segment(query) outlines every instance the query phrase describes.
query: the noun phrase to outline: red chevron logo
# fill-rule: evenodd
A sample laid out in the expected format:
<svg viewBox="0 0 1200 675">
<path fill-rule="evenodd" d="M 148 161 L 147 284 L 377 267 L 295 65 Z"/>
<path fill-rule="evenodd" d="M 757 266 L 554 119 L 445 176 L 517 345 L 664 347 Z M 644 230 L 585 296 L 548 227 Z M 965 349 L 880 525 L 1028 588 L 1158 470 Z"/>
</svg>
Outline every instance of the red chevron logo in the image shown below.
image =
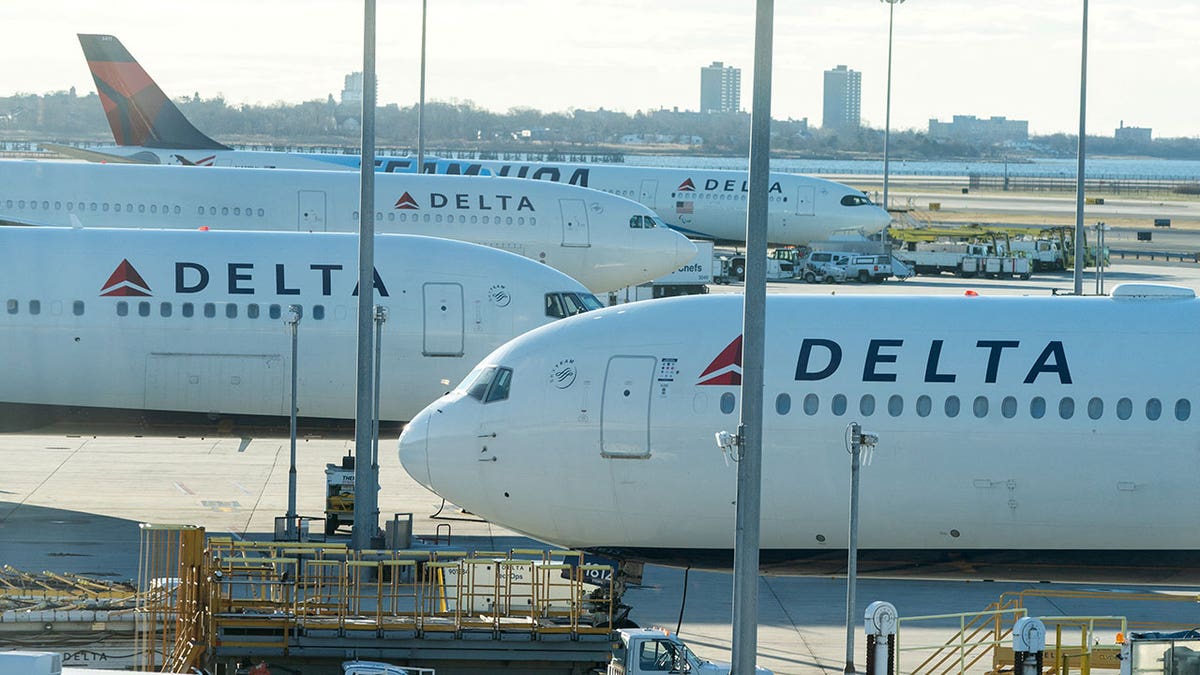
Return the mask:
<svg viewBox="0 0 1200 675">
<path fill-rule="evenodd" d="M 420 209 L 416 201 L 408 192 L 404 192 L 400 198 L 396 203 L 394 209 L 415 210 Z"/>
<path fill-rule="evenodd" d="M 698 385 L 712 385 L 733 386 L 740 385 L 742 381 L 742 338 L 740 334 L 714 359 L 700 375 L 700 381 Z"/>
<path fill-rule="evenodd" d="M 123 259 L 102 287 L 101 292 L 101 297 L 108 297 L 112 296 L 119 297 L 150 297 L 151 293 L 148 285 L 127 259 Z"/>
<path fill-rule="evenodd" d="M 695 186 L 691 178 L 687 178 L 678 186 L 677 191 L 686 191 L 691 192 L 696 190 Z"/>
</svg>

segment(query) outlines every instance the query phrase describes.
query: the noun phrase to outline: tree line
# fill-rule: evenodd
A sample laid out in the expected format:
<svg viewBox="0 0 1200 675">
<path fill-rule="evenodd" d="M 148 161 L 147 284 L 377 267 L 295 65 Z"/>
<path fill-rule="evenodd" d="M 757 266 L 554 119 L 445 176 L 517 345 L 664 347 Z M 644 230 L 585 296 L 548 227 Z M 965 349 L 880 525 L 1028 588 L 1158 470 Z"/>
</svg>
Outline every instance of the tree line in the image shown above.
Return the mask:
<svg viewBox="0 0 1200 675">
<path fill-rule="evenodd" d="M 545 112 L 522 106 L 500 113 L 486 110 L 470 101 L 427 102 L 422 127 L 427 148 L 490 151 L 561 150 L 691 153 L 703 155 L 743 155 L 748 154 L 750 118 L 746 113 L 703 113 L 662 110 L 628 113 L 600 109 Z M 336 102 L 333 97 L 299 103 L 229 104 L 223 97 L 203 98 L 198 93 L 175 100 L 184 115 L 204 133 L 227 144 L 358 146 L 360 107 Z M 78 96 L 72 91 L 43 94 L 19 94 L 0 98 L 0 140 L 29 140 L 108 143 L 113 141 L 97 95 Z M 1074 156 L 1076 137 L 1066 134 L 1033 137 L 1018 146 L 930 138 L 924 131 L 904 130 L 891 133 L 889 151 L 894 159 L 996 159 L 1026 156 Z M 779 155 L 836 159 L 880 158 L 883 150 L 883 130 L 864 127 L 848 130 L 810 128 L 805 120 L 772 120 L 772 152 Z M 1110 137 L 1088 137 L 1089 154 L 1130 155 L 1172 159 L 1200 159 L 1200 138 L 1155 139 L 1149 143 L 1125 143 Z M 377 143 L 380 147 L 409 148 L 416 146 L 417 107 L 392 104 L 377 108 Z"/>
</svg>

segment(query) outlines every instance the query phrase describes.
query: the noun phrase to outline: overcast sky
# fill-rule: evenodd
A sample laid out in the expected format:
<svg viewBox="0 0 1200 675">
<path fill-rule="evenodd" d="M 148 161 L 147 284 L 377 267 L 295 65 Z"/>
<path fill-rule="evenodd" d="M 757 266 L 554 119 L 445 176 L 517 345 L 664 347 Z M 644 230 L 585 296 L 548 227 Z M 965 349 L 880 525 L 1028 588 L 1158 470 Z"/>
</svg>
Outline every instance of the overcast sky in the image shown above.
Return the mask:
<svg viewBox="0 0 1200 675">
<path fill-rule="evenodd" d="M 698 109 L 700 68 L 716 60 L 742 69 L 742 106 L 749 110 L 753 84 L 753 0 L 429 0 L 428 100 L 467 101 L 499 113 L 521 105 L 547 111 L 603 108 L 630 112 L 663 108 Z M 228 101 L 253 103 L 294 102 L 339 95 L 345 74 L 362 68 L 362 3 L 358 0 L 4 0 L 0 5 L 1 94 L 94 88 L 74 34 L 85 32 L 116 34 L 170 96 L 223 94 Z M 909 0 L 895 7 L 892 122 L 896 129 L 927 129 L 928 119 L 963 114 L 1028 120 L 1033 134 L 1077 131 L 1082 0 Z M 1091 0 L 1089 34 L 1088 133 L 1108 136 L 1118 124 L 1153 127 L 1155 137 L 1200 136 L 1200 4 L 1193 0 Z M 862 122 L 882 128 L 885 110 L 888 6 L 879 0 L 780 0 L 776 2 L 772 116 L 776 118 L 807 118 L 814 127 L 821 124 L 822 71 L 842 63 L 862 73 Z M 380 103 L 412 104 L 418 99 L 420 0 L 378 0 L 378 71 Z"/>
</svg>

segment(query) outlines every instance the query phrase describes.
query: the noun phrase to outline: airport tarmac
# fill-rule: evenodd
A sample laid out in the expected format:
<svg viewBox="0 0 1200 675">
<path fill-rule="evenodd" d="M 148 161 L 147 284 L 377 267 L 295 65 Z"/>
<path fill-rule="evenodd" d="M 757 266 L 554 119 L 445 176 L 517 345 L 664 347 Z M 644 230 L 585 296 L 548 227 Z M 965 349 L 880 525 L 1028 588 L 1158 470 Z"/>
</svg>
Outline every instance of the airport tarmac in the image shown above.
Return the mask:
<svg viewBox="0 0 1200 675">
<path fill-rule="evenodd" d="M 106 579 L 135 579 L 140 522 L 202 525 L 211 533 L 268 540 L 287 504 L 289 442 L 285 439 L 143 438 L 13 435 L 0 438 L 0 563 L 26 571 L 74 572 Z M 760 581 L 759 663 L 778 673 L 837 673 L 845 666 L 845 578 L 763 576 Z M 380 447 L 383 520 L 395 512 L 413 512 L 416 538 L 430 540 L 440 524 L 451 526 L 451 547 L 494 550 L 534 544 L 527 539 L 458 511 L 411 480 L 397 463 L 394 440 Z M 1004 592 L 1035 588 L 1042 591 L 1081 588 L 1062 584 L 1013 584 L 983 580 L 951 582 L 871 579 L 860 581 L 855 618 L 860 625 L 865 606 L 875 599 L 895 603 L 902 617 L 981 610 Z M 703 657 L 728 661 L 731 642 L 731 575 L 694 570 L 689 573 L 680 635 Z M 1069 290 L 1073 284 L 1068 273 L 1038 274 L 1028 281 L 921 277 L 878 284 L 815 285 L 771 282 L 770 293 L 911 293 L 1048 294 L 1052 289 Z M 1125 601 L 1129 587 L 1111 589 L 1111 601 L 1097 602 L 1056 597 L 1031 599 L 1026 605 L 1031 615 L 1110 615 L 1188 626 L 1200 625 L 1200 610 L 1195 602 L 1154 603 Z M 641 625 L 677 626 L 684 589 L 684 570 L 648 566 L 642 586 L 629 589 L 624 600 L 633 607 L 630 617 Z M 299 514 L 322 516 L 326 463 L 339 463 L 351 442 L 309 439 L 298 443 Z M 1123 282 L 1169 283 L 1200 289 L 1200 264 L 1116 264 L 1107 272 L 1106 289 Z M 957 620 L 946 618 L 924 626 L 902 627 L 901 644 L 906 647 L 945 640 L 957 628 Z M 1197 589 L 1139 589 L 1168 598 L 1194 594 Z M 906 652 L 898 672 L 906 672 L 917 652 Z M 857 666 L 863 666 L 863 639 L 858 629 Z M 740 292 L 740 286 L 715 286 L 713 292 Z M 1095 292 L 1091 274 L 1084 282 L 1085 294 Z"/>
</svg>

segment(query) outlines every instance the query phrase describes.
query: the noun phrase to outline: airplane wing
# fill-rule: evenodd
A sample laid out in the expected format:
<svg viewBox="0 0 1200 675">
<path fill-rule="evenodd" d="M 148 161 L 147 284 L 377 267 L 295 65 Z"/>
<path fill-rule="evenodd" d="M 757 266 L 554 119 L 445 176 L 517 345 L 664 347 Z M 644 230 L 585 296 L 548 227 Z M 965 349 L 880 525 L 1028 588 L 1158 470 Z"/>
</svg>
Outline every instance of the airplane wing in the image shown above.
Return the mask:
<svg viewBox="0 0 1200 675">
<path fill-rule="evenodd" d="M 37 227 L 52 226 L 52 223 L 43 222 L 15 217 L 8 215 L 0 215 L 0 227 L 18 226 L 21 227 Z M 72 226 L 82 226 L 74 224 L 79 220 L 73 217 Z"/>
<path fill-rule="evenodd" d="M 96 163 L 152 164 L 157 162 L 144 161 L 136 156 L 124 156 L 92 150 L 50 143 L 41 143 L 40 147 L 48 151 L 54 152 L 69 158 L 78 159 Z"/>
</svg>

